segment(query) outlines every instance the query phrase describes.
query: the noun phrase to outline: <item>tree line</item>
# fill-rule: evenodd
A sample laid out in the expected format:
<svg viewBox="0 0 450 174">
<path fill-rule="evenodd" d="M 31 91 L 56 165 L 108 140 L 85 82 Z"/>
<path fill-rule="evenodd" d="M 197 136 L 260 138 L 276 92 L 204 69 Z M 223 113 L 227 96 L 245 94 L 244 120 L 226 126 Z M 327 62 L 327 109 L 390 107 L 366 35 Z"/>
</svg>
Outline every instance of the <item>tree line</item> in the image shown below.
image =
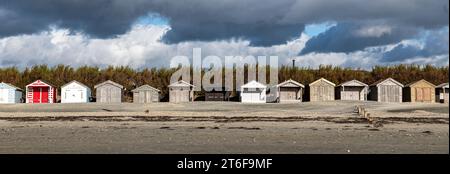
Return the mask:
<svg viewBox="0 0 450 174">
<path fill-rule="evenodd" d="M 168 99 L 168 86 L 170 82 L 171 75 L 178 70 L 175 68 L 146 68 L 137 70 L 127 66 L 111 66 L 104 68 L 93 66 L 83 66 L 76 68 L 65 65 L 59 65 L 51 67 L 44 65 L 37 65 L 20 70 L 16 67 L 8 67 L 0 68 L 0 81 L 12 84 L 20 88 L 24 89 L 27 84 L 39 79 L 43 80 L 59 88 L 65 84 L 73 80 L 79 81 L 92 89 L 97 84 L 107 80 L 111 80 L 124 86 L 124 99 L 129 102 L 132 97 L 131 90 L 142 85 L 147 84 L 161 90 L 161 94 L 164 100 Z M 410 64 L 406 65 L 400 64 L 401 65 L 383 66 L 375 66 L 370 70 L 347 68 L 343 68 L 338 66 L 322 65 L 317 68 L 282 66 L 278 68 L 278 80 L 281 82 L 290 79 L 297 81 L 306 85 L 322 77 L 336 84 L 355 79 L 370 85 L 376 81 L 390 77 L 404 84 L 419 80 L 424 79 L 436 85 L 449 81 L 449 66 L 438 67 L 430 65 L 420 65 Z M 196 94 L 201 96 L 203 91 Z M 246 67 L 245 74 L 248 71 L 248 67 Z M 271 72 L 267 70 L 268 75 Z M 226 78 L 222 77 L 223 81 Z"/>
</svg>

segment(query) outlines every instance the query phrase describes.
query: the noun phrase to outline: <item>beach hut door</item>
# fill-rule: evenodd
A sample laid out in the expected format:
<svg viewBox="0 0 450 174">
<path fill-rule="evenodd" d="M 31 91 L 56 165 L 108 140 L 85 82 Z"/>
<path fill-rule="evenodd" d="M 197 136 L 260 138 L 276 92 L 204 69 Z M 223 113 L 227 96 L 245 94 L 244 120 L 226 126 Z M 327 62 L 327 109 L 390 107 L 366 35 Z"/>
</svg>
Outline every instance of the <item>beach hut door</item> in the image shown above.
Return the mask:
<svg viewBox="0 0 450 174">
<path fill-rule="evenodd" d="M 8 93 L 8 89 L 0 89 L 0 103 L 7 102 Z"/>
<path fill-rule="evenodd" d="M 423 101 L 423 89 L 421 88 L 416 88 L 416 101 L 421 102 Z"/>
<path fill-rule="evenodd" d="M 42 94 L 41 99 L 41 103 L 46 103 L 50 102 L 48 100 L 49 96 L 48 98 L 49 88 L 47 87 L 42 87 L 41 90 L 42 91 L 41 94 Z"/>
</svg>

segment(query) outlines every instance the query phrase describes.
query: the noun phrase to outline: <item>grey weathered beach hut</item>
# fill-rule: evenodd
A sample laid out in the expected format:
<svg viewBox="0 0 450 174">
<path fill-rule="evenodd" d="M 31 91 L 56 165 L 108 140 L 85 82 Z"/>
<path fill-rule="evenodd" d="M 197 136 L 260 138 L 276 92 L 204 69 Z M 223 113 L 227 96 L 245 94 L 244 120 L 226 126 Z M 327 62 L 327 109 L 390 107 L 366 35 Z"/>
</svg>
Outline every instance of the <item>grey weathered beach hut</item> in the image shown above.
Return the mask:
<svg viewBox="0 0 450 174">
<path fill-rule="evenodd" d="M 96 85 L 94 87 L 96 90 L 96 102 L 99 103 L 121 103 L 122 99 L 122 92 L 123 86 L 110 80 L 108 80 L 104 82 Z"/>
<path fill-rule="evenodd" d="M 380 102 L 402 102 L 402 89 L 404 85 L 397 81 L 391 78 L 387 78 L 387 79 L 377 81 L 369 86 L 369 99 L 372 100 Z"/>
<path fill-rule="evenodd" d="M 303 100 L 303 95 L 305 87 L 304 85 L 291 79 L 288 80 L 283 82 L 277 85 L 276 84 L 277 93 L 277 97 L 279 102 L 302 102 Z"/>
<path fill-rule="evenodd" d="M 180 102 L 189 102 L 194 101 L 194 94 L 193 89 L 195 86 L 189 83 L 182 80 L 180 80 L 169 85 L 169 102 L 179 103 Z"/>
<path fill-rule="evenodd" d="M 133 96 L 133 103 L 148 103 L 159 102 L 160 96 L 159 97 L 160 90 L 148 85 L 144 85 L 132 90 Z"/>
<path fill-rule="evenodd" d="M 449 102 L 449 83 L 444 83 L 442 84 L 441 84 L 437 86 L 436 87 L 436 91 L 435 89 L 436 95 L 436 100 L 437 102 L 446 103 L 448 104 Z"/>
<path fill-rule="evenodd" d="M 435 101 L 435 85 L 423 79 L 418 81 L 417 81 L 407 84 L 403 89 L 403 101 L 406 102 L 419 102 L 434 103 Z"/>
<path fill-rule="evenodd" d="M 323 78 L 321 78 L 313 82 L 308 85 L 307 89 L 309 92 L 309 100 L 312 101 L 326 101 L 335 100 L 335 84 Z"/>
<path fill-rule="evenodd" d="M 357 80 L 352 80 L 339 84 L 336 88 L 336 99 L 341 100 L 345 100 L 362 101 L 367 100 L 368 94 L 368 85 L 364 83 Z"/>
</svg>

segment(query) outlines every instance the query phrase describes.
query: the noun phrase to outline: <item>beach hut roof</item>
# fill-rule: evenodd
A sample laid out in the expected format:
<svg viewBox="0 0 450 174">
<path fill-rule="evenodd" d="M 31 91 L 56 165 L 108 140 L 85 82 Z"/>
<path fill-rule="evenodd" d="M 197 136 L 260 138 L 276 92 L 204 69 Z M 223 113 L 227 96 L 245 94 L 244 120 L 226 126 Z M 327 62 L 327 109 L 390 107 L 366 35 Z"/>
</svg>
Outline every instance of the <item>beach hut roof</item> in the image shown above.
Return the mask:
<svg viewBox="0 0 450 174">
<path fill-rule="evenodd" d="M 146 91 L 151 90 L 159 92 L 161 91 L 149 85 L 145 84 L 146 85 L 143 85 L 137 88 L 132 90 L 132 92 L 141 91 Z"/>
<path fill-rule="evenodd" d="M 447 82 L 448 83 L 443 83 L 435 87 L 438 88 L 449 88 L 449 83 Z"/>
<path fill-rule="evenodd" d="M 76 81 L 77 80 L 72 80 L 72 81 L 67 83 L 60 87 L 63 88 L 68 85 L 72 83 L 76 83 L 80 85 L 81 86 L 86 87 L 84 88 L 89 88 L 89 87 L 80 82 Z"/>
<path fill-rule="evenodd" d="M 368 86 L 368 85 L 362 82 L 355 79 L 353 80 L 347 81 L 340 84 L 337 86 Z"/>
<path fill-rule="evenodd" d="M 48 81 L 40 80 L 41 79 L 37 80 L 27 85 L 26 86 L 26 87 L 31 86 L 38 84 L 40 85 L 38 86 L 52 86 L 52 87 L 55 85 L 51 85 L 53 84 L 46 82 Z"/>
<path fill-rule="evenodd" d="M 413 86 L 417 83 L 422 82 L 424 82 L 434 87 L 435 87 L 435 85 L 423 79 L 416 81 L 410 83 L 406 85 L 405 86 L 405 87 L 409 87 Z"/>
<path fill-rule="evenodd" d="M 378 86 L 378 85 L 387 81 L 390 81 L 402 87 L 404 87 L 404 85 L 397 81 L 392 78 L 388 78 L 386 79 L 382 79 L 377 81 L 370 85 L 371 86 Z"/>
<path fill-rule="evenodd" d="M 9 83 L 2 82 L 0 83 L 15 89 L 18 90 L 22 91 L 22 89 L 15 86 Z"/>
<path fill-rule="evenodd" d="M 313 84 L 320 82 L 318 81 L 323 81 L 333 86 L 337 86 L 335 84 L 330 81 L 328 81 L 328 80 L 324 78 L 321 78 L 309 84 L 310 85 L 315 85 Z"/>
<path fill-rule="evenodd" d="M 253 80 L 249 82 L 248 83 L 243 85 L 243 86 L 240 87 L 245 88 L 266 88 L 267 86 L 254 80 Z"/>
<path fill-rule="evenodd" d="M 94 86 L 94 88 L 97 88 L 102 86 L 106 84 L 111 84 L 118 87 L 122 89 L 123 87 L 123 86 L 117 83 L 110 80 L 108 80 L 106 81 L 101 83 Z"/>
<path fill-rule="evenodd" d="M 292 84 L 296 86 L 304 88 L 305 86 L 302 84 L 298 82 L 291 79 L 290 79 L 288 80 L 287 80 L 277 85 L 277 87 L 282 87 L 286 85 Z"/>
<path fill-rule="evenodd" d="M 178 81 L 173 83 L 168 86 L 171 87 L 187 87 L 185 86 L 191 87 L 195 87 L 195 86 L 185 81 L 181 80 Z"/>
</svg>

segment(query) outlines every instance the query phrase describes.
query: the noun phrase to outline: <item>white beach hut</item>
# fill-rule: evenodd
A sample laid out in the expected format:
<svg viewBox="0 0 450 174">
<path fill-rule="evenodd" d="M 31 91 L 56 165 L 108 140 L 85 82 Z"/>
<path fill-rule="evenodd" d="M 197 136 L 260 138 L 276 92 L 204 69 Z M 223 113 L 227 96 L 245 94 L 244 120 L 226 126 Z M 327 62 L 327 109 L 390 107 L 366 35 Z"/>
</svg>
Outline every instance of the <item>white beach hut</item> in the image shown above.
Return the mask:
<svg viewBox="0 0 450 174">
<path fill-rule="evenodd" d="M 61 103 L 85 103 L 89 102 L 89 98 L 91 97 L 91 92 L 90 88 L 83 84 L 79 82 L 74 80 L 66 84 L 61 87 Z"/>
<path fill-rule="evenodd" d="M 266 101 L 266 90 L 267 86 L 253 80 L 242 86 L 241 87 L 241 102 L 244 103 L 265 103 Z"/>
<path fill-rule="evenodd" d="M 437 96 L 435 97 L 437 101 L 437 102 L 446 103 L 448 104 L 449 102 L 449 84 L 448 82 L 446 83 L 441 84 L 437 86 L 436 85 L 436 89 L 435 93 Z"/>
<path fill-rule="evenodd" d="M 5 103 L 21 103 L 22 96 L 23 92 L 23 90 L 15 86 L 8 83 L 1 82 L 0 85 L 0 104 Z"/>
</svg>

